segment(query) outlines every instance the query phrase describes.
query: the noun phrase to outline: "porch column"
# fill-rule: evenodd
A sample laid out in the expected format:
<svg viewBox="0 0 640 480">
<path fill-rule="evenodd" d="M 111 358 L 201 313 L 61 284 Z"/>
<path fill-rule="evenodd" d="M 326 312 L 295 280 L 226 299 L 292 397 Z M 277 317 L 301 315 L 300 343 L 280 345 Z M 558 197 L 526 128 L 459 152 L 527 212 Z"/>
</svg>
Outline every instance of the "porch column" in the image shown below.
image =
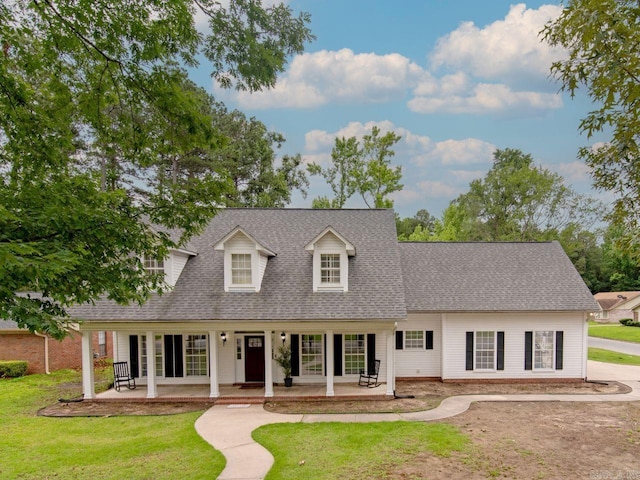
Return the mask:
<svg viewBox="0 0 640 480">
<path fill-rule="evenodd" d="M 387 383 L 386 395 L 393 396 L 395 388 L 395 328 L 387 332 L 387 353 L 386 378 L 387 376 L 386 385 Z"/>
<path fill-rule="evenodd" d="M 273 372 L 272 349 L 272 331 L 264 331 L 265 345 L 265 349 L 264 347 L 265 355 L 265 397 L 274 397 L 273 382 Z"/>
<path fill-rule="evenodd" d="M 82 352 L 82 372 L 83 394 L 83 398 L 86 400 L 95 399 L 96 397 L 95 393 L 93 360 L 92 343 L 92 332 L 82 332 L 81 346 Z"/>
<path fill-rule="evenodd" d="M 333 330 L 326 330 L 326 343 L 327 347 L 326 356 L 326 378 L 327 384 L 326 397 L 334 397 L 334 351 Z"/>
<path fill-rule="evenodd" d="M 154 398 L 158 397 L 156 379 L 156 348 L 154 331 L 146 331 L 147 375 L 147 398 Z"/>
<path fill-rule="evenodd" d="M 216 398 L 220 396 L 218 378 L 218 331 L 209 331 L 209 339 L 210 361 L 210 398 Z"/>
</svg>

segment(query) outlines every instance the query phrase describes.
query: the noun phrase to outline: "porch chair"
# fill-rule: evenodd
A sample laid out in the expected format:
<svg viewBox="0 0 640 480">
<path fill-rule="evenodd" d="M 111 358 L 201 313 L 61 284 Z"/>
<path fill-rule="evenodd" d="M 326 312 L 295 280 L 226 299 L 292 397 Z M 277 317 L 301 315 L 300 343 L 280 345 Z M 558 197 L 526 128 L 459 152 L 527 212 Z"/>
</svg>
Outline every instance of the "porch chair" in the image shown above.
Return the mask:
<svg viewBox="0 0 640 480">
<path fill-rule="evenodd" d="M 378 378 L 381 360 L 376 359 L 373 363 L 369 365 L 366 374 L 364 369 L 360 371 L 359 386 L 365 386 L 371 388 L 378 386 Z"/>
<path fill-rule="evenodd" d="M 114 387 L 119 393 L 120 389 L 121 384 L 125 386 L 130 390 L 136 389 L 135 378 L 130 375 L 128 364 L 125 360 L 124 362 L 113 362 L 114 378 Z"/>
</svg>

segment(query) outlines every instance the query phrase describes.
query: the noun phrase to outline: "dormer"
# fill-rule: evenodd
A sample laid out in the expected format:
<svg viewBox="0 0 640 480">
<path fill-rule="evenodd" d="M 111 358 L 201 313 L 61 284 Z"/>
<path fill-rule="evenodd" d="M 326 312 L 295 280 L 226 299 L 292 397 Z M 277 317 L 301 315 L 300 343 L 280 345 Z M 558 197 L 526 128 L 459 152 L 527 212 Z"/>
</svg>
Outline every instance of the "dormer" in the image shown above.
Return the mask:
<svg viewBox="0 0 640 480">
<path fill-rule="evenodd" d="M 313 292 L 348 292 L 348 256 L 355 256 L 355 247 L 333 228 L 329 226 L 306 245 L 305 249 L 313 254 Z"/>
<path fill-rule="evenodd" d="M 268 258 L 277 255 L 258 241 L 239 226 L 238 226 L 214 245 L 214 250 L 224 251 L 224 292 L 259 292 L 261 288 L 261 283 L 266 269 Z"/>
<path fill-rule="evenodd" d="M 190 256 L 196 256 L 197 253 L 181 249 L 171 249 L 168 257 L 161 259 L 157 259 L 153 257 L 143 257 L 142 259 L 145 270 L 151 274 L 164 274 L 164 280 L 167 286 L 174 287 Z"/>
</svg>

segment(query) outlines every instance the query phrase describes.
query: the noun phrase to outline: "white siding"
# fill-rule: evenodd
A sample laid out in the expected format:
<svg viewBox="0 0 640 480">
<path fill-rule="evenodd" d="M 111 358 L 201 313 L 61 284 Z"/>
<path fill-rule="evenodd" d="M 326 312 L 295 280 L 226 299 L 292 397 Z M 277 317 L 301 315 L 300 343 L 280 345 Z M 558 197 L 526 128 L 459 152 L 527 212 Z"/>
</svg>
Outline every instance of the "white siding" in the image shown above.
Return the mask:
<svg viewBox="0 0 640 480">
<path fill-rule="evenodd" d="M 238 249 L 243 250 L 249 250 L 256 251 L 256 246 L 255 242 L 245 235 L 239 232 L 227 241 L 225 245 L 225 250 L 234 250 Z"/>
<path fill-rule="evenodd" d="M 264 255 L 259 255 L 259 265 L 258 278 L 258 282 L 257 280 L 258 285 L 261 285 L 267 265 L 268 261 L 268 257 Z"/>
<path fill-rule="evenodd" d="M 433 331 L 433 350 L 424 349 L 418 350 L 411 349 L 395 350 L 396 360 L 396 377 L 441 377 L 441 314 L 409 314 L 406 322 L 398 322 L 397 331 L 403 331 L 403 338 L 406 331 Z"/>
<path fill-rule="evenodd" d="M 231 332 L 227 331 L 227 340 L 224 346 L 218 337 L 217 341 L 219 342 L 218 347 L 218 378 L 219 384 L 231 384 L 235 383 L 235 368 L 236 336 Z M 214 367 L 213 362 L 210 362 L 210 368 Z"/>
<path fill-rule="evenodd" d="M 167 281 L 171 286 L 175 286 L 189 258 L 189 255 L 177 252 L 173 252 L 170 256 L 170 275 Z"/>
<path fill-rule="evenodd" d="M 316 248 L 322 250 L 332 250 L 339 251 L 345 249 L 345 245 L 337 236 L 330 232 L 327 232 L 316 244 Z"/>
<path fill-rule="evenodd" d="M 583 370 L 584 360 L 584 330 L 587 324 L 581 312 L 570 312 L 566 313 L 516 313 L 474 314 L 444 314 L 442 325 L 445 330 L 445 339 L 442 374 L 442 379 L 481 379 L 504 378 L 514 379 L 531 378 L 582 378 L 586 376 Z M 466 331 L 503 331 L 505 336 L 504 371 L 466 371 L 465 366 Z M 563 331 L 563 370 L 524 370 L 525 331 L 540 331 L 541 330 Z"/>
<path fill-rule="evenodd" d="M 114 350 L 114 362 L 118 362 L 125 361 L 129 362 L 129 334 L 122 332 L 114 332 L 114 336 L 116 337 L 116 342 Z"/>
</svg>

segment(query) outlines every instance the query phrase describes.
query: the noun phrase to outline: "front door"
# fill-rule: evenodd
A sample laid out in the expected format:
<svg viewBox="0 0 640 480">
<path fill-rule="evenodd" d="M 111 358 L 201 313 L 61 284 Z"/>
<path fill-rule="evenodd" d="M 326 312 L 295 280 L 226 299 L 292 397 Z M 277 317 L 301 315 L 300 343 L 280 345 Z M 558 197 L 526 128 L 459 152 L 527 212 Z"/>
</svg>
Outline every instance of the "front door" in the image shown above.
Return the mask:
<svg viewBox="0 0 640 480">
<path fill-rule="evenodd" d="M 245 382 L 264 382 L 265 376 L 265 359 L 264 336 L 245 336 Z"/>
</svg>

